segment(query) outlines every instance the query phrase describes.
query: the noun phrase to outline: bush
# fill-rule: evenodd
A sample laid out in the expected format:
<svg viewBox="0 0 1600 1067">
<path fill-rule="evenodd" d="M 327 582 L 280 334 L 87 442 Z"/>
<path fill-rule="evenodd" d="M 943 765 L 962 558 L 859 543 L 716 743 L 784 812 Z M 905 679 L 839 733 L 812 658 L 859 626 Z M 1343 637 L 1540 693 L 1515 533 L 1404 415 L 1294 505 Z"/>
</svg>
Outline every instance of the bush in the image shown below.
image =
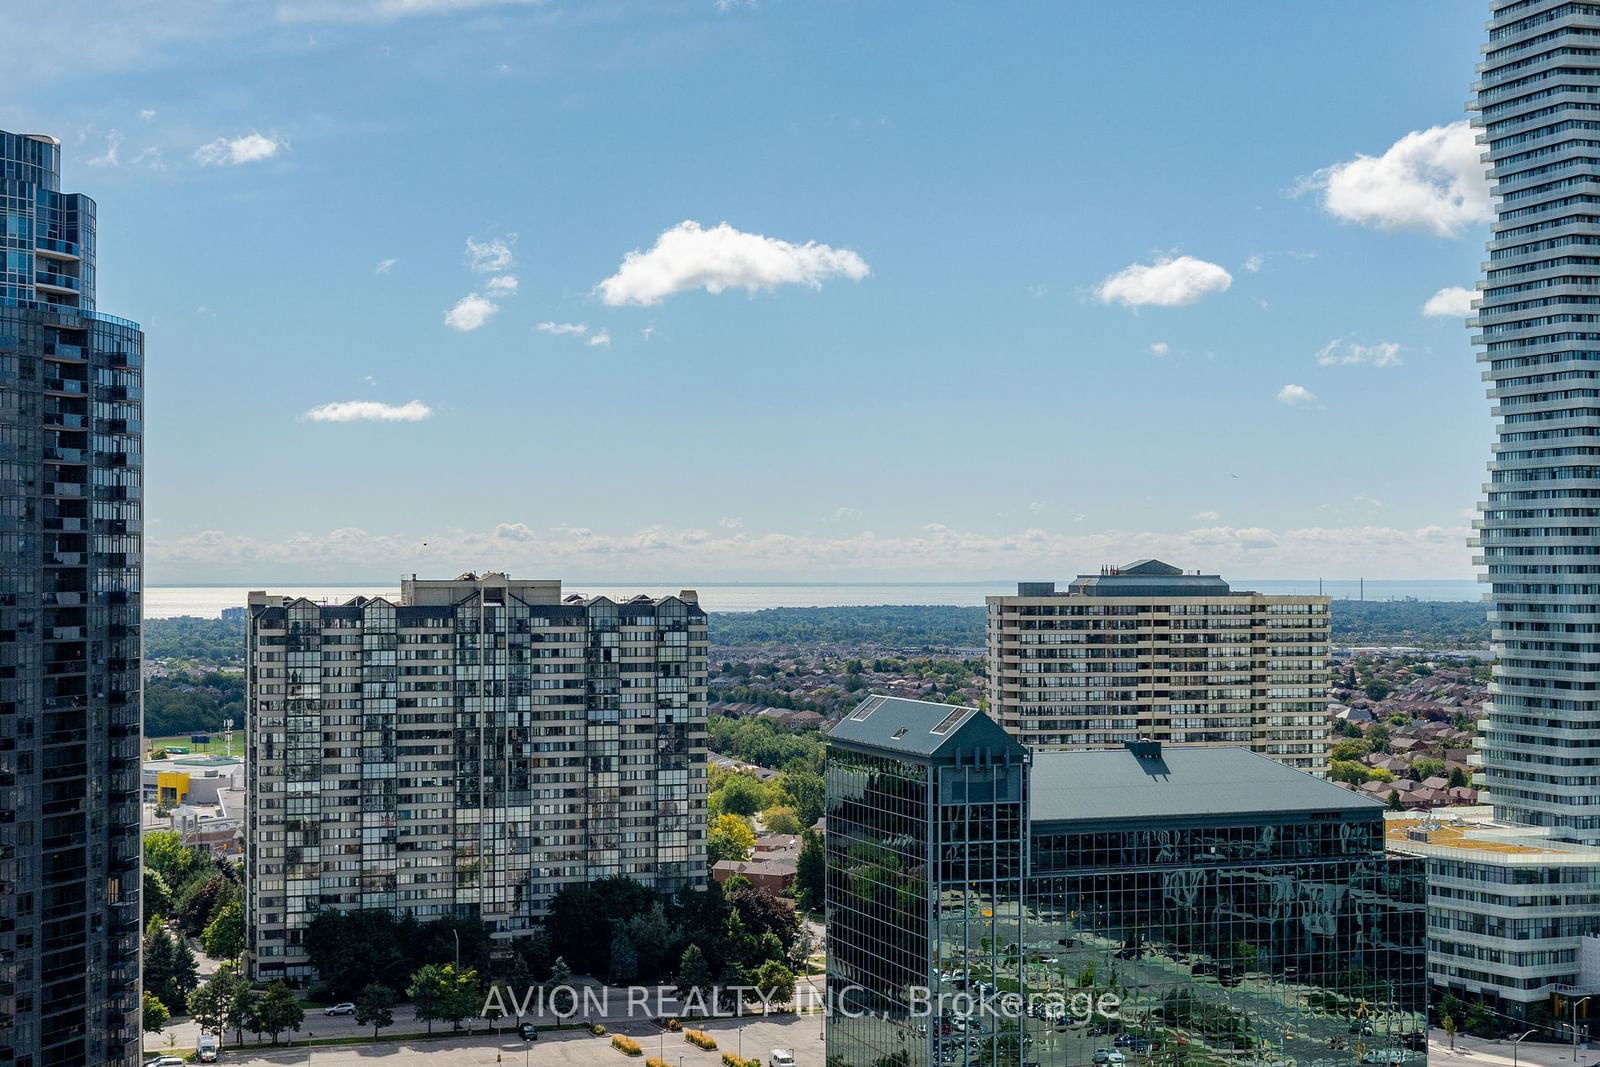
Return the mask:
<svg viewBox="0 0 1600 1067">
<path fill-rule="evenodd" d="M 604 1036 L 607 1032 L 604 1026 L 598 1023 L 593 1023 L 589 1025 L 590 1032 L 595 1036 Z"/>
<path fill-rule="evenodd" d="M 713 1051 L 718 1048 L 716 1040 L 704 1030 L 684 1030 L 685 1040 L 704 1050 Z"/>
<path fill-rule="evenodd" d="M 758 1058 L 742 1059 L 730 1052 L 722 1052 L 721 1059 L 725 1067 L 761 1067 L 761 1062 Z"/>
<path fill-rule="evenodd" d="M 642 1050 L 637 1041 L 625 1035 L 618 1034 L 611 1037 L 611 1046 L 628 1056 L 638 1056 L 642 1054 Z"/>
<path fill-rule="evenodd" d="M 682 1024 L 680 1019 L 676 1017 L 666 1017 L 658 1020 L 658 1024 L 666 1031 L 675 1033 L 682 1031 Z"/>
<path fill-rule="evenodd" d="M 645 1067 L 672 1067 L 666 1061 L 656 1057 L 647 1057 L 645 1061 Z"/>
</svg>

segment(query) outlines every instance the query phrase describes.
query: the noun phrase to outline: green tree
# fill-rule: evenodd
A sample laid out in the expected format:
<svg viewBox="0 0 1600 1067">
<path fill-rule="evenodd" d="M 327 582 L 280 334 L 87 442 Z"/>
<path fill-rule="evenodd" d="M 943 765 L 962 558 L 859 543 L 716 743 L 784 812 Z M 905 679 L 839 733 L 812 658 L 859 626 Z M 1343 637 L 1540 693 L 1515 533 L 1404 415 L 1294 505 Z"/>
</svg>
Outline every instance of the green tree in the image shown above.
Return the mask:
<svg viewBox="0 0 1600 1067">
<path fill-rule="evenodd" d="M 227 1026 L 229 1006 L 232 998 L 231 976 L 220 969 L 188 995 L 187 1004 L 189 1015 L 203 1032 L 221 1036 Z"/>
<path fill-rule="evenodd" d="M 1448 785 L 1453 788 L 1458 787 L 1466 787 L 1470 785 L 1470 779 L 1461 767 L 1451 768 Z"/>
<path fill-rule="evenodd" d="M 442 1003 L 445 993 L 441 968 L 432 964 L 425 964 L 412 974 L 406 992 L 414 1007 L 416 1019 L 428 1023 L 428 1033 L 431 1034 L 433 1022 L 442 1018 Z"/>
<path fill-rule="evenodd" d="M 470 968 L 458 971 L 452 963 L 439 968 L 439 980 L 440 994 L 437 1010 L 438 1018 L 451 1024 L 453 1029 L 459 1029 L 462 1021 L 476 1014 L 483 1002 L 483 998 L 476 971 Z"/>
<path fill-rule="evenodd" d="M 796 898 L 802 907 L 813 910 L 821 907 L 824 900 L 826 871 L 823 845 L 820 835 L 808 828 L 801 834 L 801 847 L 798 859 L 794 888 Z"/>
<path fill-rule="evenodd" d="M 713 819 L 707 837 L 707 860 L 710 865 L 725 859 L 742 860 L 748 857 L 755 844 L 754 834 L 748 822 L 737 814 L 722 814 Z"/>
<path fill-rule="evenodd" d="M 791 835 L 800 833 L 802 828 L 794 807 L 783 805 L 778 805 L 766 809 L 762 814 L 762 819 L 766 829 L 771 833 Z"/>
<path fill-rule="evenodd" d="M 1341 761 L 1358 761 L 1370 752 L 1370 747 L 1364 740 L 1355 738 L 1348 738 L 1334 744 L 1329 751 L 1330 760 Z"/>
<path fill-rule="evenodd" d="M 355 1021 L 360 1025 L 371 1025 L 374 1029 L 374 1040 L 377 1040 L 380 1029 L 393 1024 L 393 1009 L 395 1005 L 395 994 L 393 990 L 379 983 L 370 983 L 361 990 L 355 1001 Z"/>
<path fill-rule="evenodd" d="M 1335 781 L 1356 785 L 1360 785 L 1372 779 L 1373 775 L 1372 770 L 1359 762 L 1351 760 L 1333 760 L 1330 766 L 1330 777 Z"/>
<path fill-rule="evenodd" d="M 230 973 L 230 997 L 226 1014 L 226 1025 L 235 1031 L 236 1044 L 242 1044 L 242 1034 L 248 1022 L 253 1019 L 255 1006 L 258 995 L 247 978 L 238 972 L 236 963 L 223 963 L 219 969 L 219 973 L 226 971 Z"/>
<path fill-rule="evenodd" d="M 280 1034 L 287 1030 L 298 1033 L 304 1020 L 304 1012 L 292 993 L 282 981 L 276 981 L 270 984 L 253 1006 L 253 1021 L 250 1025 L 256 1031 L 270 1034 L 274 1045 L 278 1045 Z"/>
<path fill-rule="evenodd" d="M 147 865 L 143 871 L 143 906 L 145 915 L 165 915 L 170 914 L 172 906 L 171 892 L 170 888 L 160 873 Z"/>
<path fill-rule="evenodd" d="M 702 1001 L 713 984 L 713 974 L 699 946 L 691 943 L 682 954 L 674 981 L 679 1000 L 687 1000 L 693 998 Z"/>
<path fill-rule="evenodd" d="M 1404 810 L 1404 806 L 1400 796 L 1397 790 L 1391 790 L 1388 795 L 1387 801 L 1389 810 L 1400 811 Z"/>
<path fill-rule="evenodd" d="M 144 839 L 144 858 L 145 866 L 158 872 L 170 888 L 183 885 L 207 860 L 200 852 L 183 844 L 181 834 L 174 830 L 164 830 L 149 834 Z"/>
<path fill-rule="evenodd" d="M 164 1029 L 170 1017 L 169 1011 L 160 999 L 147 991 L 143 996 L 142 1021 L 142 1027 L 145 1032 L 158 1033 Z"/>
<path fill-rule="evenodd" d="M 796 986 L 795 976 L 783 961 L 770 959 L 758 966 L 753 974 L 751 983 L 769 1003 L 787 1004 L 793 999 Z"/>
<path fill-rule="evenodd" d="M 223 905 L 202 935 L 202 943 L 208 955 L 216 959 L 237 959 L 245 948 L 245 934 L 242 902 L 236 898 Z"/>
<path fill-rule="evenodd" d="M 725 776 L 718 787 L 711 793 L 708 802 L 712 810 L 720 814 L 728 814 L 748 817 L 759 811 L 769 802 L 766 788 L 753 777 L 740 773 L 733 773 Z"/>
<path fill-rule="evenodd" d="M 619 924 L 610 944 L 609 982 L 613 985 L 621 986 L 632 984 L 639 976 L 639 955 L 623 924 Z"/>
<path fill-rule="evenodd" d="M 564 1016 L 576 1009 L 575 994 L 570 988 L 573 972 L 563 957 L 558 956 L 552 964 L 550 970 L 549 985 L 552 990 L 551 1005 L 556 1014 Z"/>
</svg>

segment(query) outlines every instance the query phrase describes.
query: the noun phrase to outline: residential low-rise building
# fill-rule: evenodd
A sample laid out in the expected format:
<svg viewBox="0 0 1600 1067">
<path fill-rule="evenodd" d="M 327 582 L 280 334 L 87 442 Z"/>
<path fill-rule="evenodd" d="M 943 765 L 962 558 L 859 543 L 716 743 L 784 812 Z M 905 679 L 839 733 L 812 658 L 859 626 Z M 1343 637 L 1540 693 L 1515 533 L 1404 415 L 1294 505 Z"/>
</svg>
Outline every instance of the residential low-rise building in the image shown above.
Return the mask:
<svg viewBox="0 0 1600 1067">
<path fill-rule="evenodd" d="M 1495 821 L 1490 807 L 1484 806 L 1388 815 L 1386 829 L 1389 849 L 1423 858 L 1427 864 L 1429 979 L 1438 992 L 1481 998 L 1490 1009 L 1514 1018 L 1527 1018 L 1534 1009 L 1548 1006 L 1554 994 L 1600 994 L 1600 970 L 1582 971 L 1583 938 L 1600 929 L 1600 848 L 1553 839 L 1548 828 L 1518 826 Z"/>
</svg>

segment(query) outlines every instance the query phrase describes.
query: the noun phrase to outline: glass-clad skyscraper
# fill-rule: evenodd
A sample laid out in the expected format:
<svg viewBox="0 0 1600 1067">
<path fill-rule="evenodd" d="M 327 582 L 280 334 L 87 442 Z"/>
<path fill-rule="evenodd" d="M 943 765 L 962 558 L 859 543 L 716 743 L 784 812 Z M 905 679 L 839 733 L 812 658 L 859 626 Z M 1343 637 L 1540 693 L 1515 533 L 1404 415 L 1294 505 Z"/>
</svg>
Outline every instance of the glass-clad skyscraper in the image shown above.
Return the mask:
<svg viewBox="0 0 1600 1067">
<path fill-rule="evenodd" d="M 95 311 L 95 202 L 59 190 L 60 145 L 50 137 L 0 132 L 0 1064 L 22 1067 L 140 1062 L 140 666 L 142 334 L 137 324 Z"/>
<path fill-rule="evenodd" d="M 1496 215 L 1475 325 L 1497 428 L 1477 541 L 1486 573 L 1498 661 L 1482 728 L 1482 783 L 1499 819 L 1548 828 L 1579 841 L 1600 841 L 1600 109 L 1600 5 L 1554 0 L 1495 1 L 1473 106 L 1496 197 Z"/>
<path fill-rule="evenodd" d="M 968 1064 L 1060 1067 L 1133 1061 L 1168 1064 L 1247 1062 L 1330 1064 L 1424 1062 L 1427 994 L 1423 863 L 1385 853 L 1384 805 L 1242 748 L 1172 747 L 1146 738 L 1101 752 L 1028 750 L 977 709 L 872 696 L 837 725 L 829 736 L 826 827 L 829 1015 L 826 1032 L 829 1067 L 955 1067 Z"/>
</svg>

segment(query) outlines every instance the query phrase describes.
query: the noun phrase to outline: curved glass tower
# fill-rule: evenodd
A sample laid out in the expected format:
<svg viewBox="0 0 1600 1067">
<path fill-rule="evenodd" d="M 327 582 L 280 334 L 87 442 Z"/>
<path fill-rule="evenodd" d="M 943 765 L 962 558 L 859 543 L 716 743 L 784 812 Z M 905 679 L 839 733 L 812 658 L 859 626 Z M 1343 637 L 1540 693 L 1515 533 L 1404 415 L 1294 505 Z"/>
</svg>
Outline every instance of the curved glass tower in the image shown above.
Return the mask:
<svg viewBox="0 0 1600 1067">
<path fill-rule="evenodd" d="M 95 312 L 95 204 L 88 197 L 59 191 L 60 146 L 53 138 L 0 132 L 0 1065 L 139 1064 L 140 1058 L 140 661 L 142 334 L 137 324 Z"/>
<path fill-rule="evenodd" d="M 1555 837 L 1600 842 L 1600 5 L 1566 0 L 1495 1 L 1472 108 L 1490 164 L 1497 211 L 1475 324 L 1497 431 L 1478 531 L 1498 660 L 1481 736 L 1482 783 L 1499 819 L 1553 829 Z"/>
</svg>

